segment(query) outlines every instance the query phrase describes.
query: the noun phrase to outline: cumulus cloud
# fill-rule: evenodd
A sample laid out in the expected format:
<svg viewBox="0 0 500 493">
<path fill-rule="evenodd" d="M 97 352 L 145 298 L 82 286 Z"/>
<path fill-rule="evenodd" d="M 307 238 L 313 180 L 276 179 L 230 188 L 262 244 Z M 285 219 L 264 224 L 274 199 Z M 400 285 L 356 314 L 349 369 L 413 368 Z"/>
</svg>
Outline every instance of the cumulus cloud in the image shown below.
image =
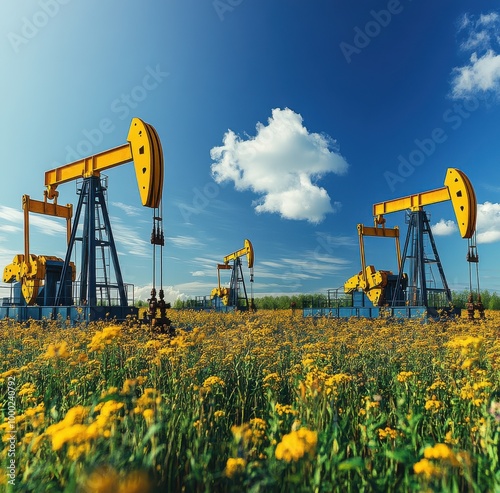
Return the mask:
<svg viewBox="0 0 500 493">
<path fill-rule="evenodd" d="M 482 204 L 477 204 L 477 220 L 476 224 L 477 240 L 477 244 L 486 243 L 491 243 L 500 241 L 500 204 L 496 203 L 486 202 Z M 449 235 L 458 230 L 456 223 L 452 220 L 447 220 L 441 219 L 439 222 L 432 226 L 432 231 L 434 235 L 441 236 Z"/>
<path fill-rule="evenodd" d="M 477 225 L 477 243 L 492 243 L 500 240 L 500 204 L 498 203 L 485 202 L 484 204 L 478 204 Z"/>
<path fill-rule="evenodd" d="M 164 297 L 165 301 L 170 303 L 173 305 L 177 299 L 183 300 L 187 299 L 187 295 L 179 290 L 172 286 L 163 286 L 164 293 Z M 146 301 L 151 298 L 151 285 L 135 287 L 134 292 L 134 296 L 136 300 Z"/>
<path fill-rule="evenodd" d="M 341 205 L 337 202 L 332 203 L 327 191 L 318 185 L 317 181 L 328 173 L 345 174 L 349 165 L 340 154 L 334 140 L 326 135 L 310 132 L 304 127 L 302 116 L 287 108 L 283 109 L 272 109 L 272 115 L 268 120 L 268 124 L 257 123 L 255 136 L 242 138 L 229 129 L 223 138 L 223 146 L 211 148 L 212 174 L 216 182 L 233 181 L 237 191 L 251 190 L 261 197 L 253 203 L 257 213 L 279 213 L 284 219 L 306 220 L 312 223 L 320 223 L 327 213 L 332 213 Z"/>
<path fill-rule="evenodd" d="M 441 219 L 439 222 L 431 226 L 432 233 L 437 236 L 447 236 L 452 234 L 458 230 L 456 223 L 452 220 L 447 220 Z"/>
<path fill-rule="evenodd" d="M 467 98 L 488 93 L 500 94 L 500 55 L 498 51 L 500 47 L 500 38 L 499 34 L 500 22 L 500 15 L 494 11 L 488 14 L 483 14 L 478 17 L 471 16 L 467 14 L 463 17 L 459 30 L 465 34 L 465 39 L 461 45 L 462 50 L 470 54 L 468 64 L 453 69 L 452 80 L 452 96 L 456 99 Z"/>
</svg>

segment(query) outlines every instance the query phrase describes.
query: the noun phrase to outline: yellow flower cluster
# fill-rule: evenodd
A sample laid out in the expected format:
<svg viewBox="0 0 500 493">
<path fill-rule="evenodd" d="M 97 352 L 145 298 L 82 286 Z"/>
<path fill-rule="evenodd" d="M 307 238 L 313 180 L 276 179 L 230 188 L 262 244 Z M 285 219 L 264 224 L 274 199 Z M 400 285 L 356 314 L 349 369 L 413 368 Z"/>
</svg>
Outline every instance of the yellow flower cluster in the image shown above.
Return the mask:
<svg viewBox="0 0 500 493">
<path fill-rule="evenodd" d="M 151 482 L 146 471 L 133 471 L 122 476 L 113 468 L 106 466 L 94 470 L 80 485 L 79 491 L 83 493 L 148 493 L 153 490 Z"/>
<path fill-rule="evenodd" d="M 105 327 L 102 331 L 96 331 L 91 341 L 88 346 L 88 351 L 102 351 L 106 346 L 110 344 L 121 335 L 122 327 L 117 325 Z"/>
<path fill-rule="evenodd" d="M 385 427 L 384 429 L 378 429 L 377 432 L 378 430 L 379 439 L 383 440 L 384 439 L 390 439 L 395 440 L 398 436 L 398 431 L 393 429 L 389 427 Z"/>
<path fill-rule="evenodd" d="M 294 409 L 291 405 L 285 405 L 278 403 L 275 404 L 275 409 L 276 413 L 280 416 L 286 415 L 290 415 L 294 416 L 298 415 L 299 411 Z"/>
<path fill-rule="evenodd" d="M 53 360 L 61 359 L 65 359 L 69 357 L 70 353 L 68 349 L 68 343 L 65 341 L 60 342 L 62 343 L 50 344 L 49 345 L 46 352 L 43 356 L 43 358 L 48 359 L 55 359 Z"/>
<path fill-rule="evenodd" d="M 424 457 L 427 459 L 433 459 L 447 461 L 452 464 L 459 466 L 458 462 L 454 453 L 450 447 L 443 443 L 438 443 L 433 446 L 425 448 L 424 453 Z"/>
<path fill-rule="evenodd" d="M 397 376 L 397 378 L 398 382 L 403 383 L 407 382 L 409 379 L 415 375 L 415 373 L 411 371 L 401 371 Z"/>
<path fill-rule="evenodd" d="M 87 424 L 85 422 L 89 416 L 89 409 L 80 405 L 69 409 L 63 420 L 48 427 L 43 435 L 48 436 L 51 440 L 53 451 L 60 451 L 66 443 L 69 447 L 67 453 L 72 460 L 76 460 L 82 455 L 88 453 L 91 447 L 91 441 L 100 437 L 109 438 L 112 434 L 111 429 L 115 422 L 118 411 L 122 409 L 125 404 L 111 400 L 98 404 L 93 411 L 99 413 L 94 420 Z"/>
<path fill-rule="evenodd" d="M 216 376 L 211 376 L 207 378 L 206 378 L 204 382 L 203 383 L 203 388 L 207 390 L 209 392 L 215 387 L 219 386 L 220 387 L 225 387 L 225 382 L 220 378 Z"/>
<path fill-rule="evenodd" d="M 435 395 L 431 395 L 433 396 L 425 402 L 425 409 L 434 413 L 435 413 L 444 408 L 444 404 L 441 400 L 440 402 Z"/>
<path fill-rule="evenodd" d="M 238 474 L 243 472 L 246 466 L 246 460 L 238 457 L 239 458 L 230 458 L 227 460 L 226 467 L 224 473 L 228 478 L 232 478 Z"/>
<path fill-rule="evenodd" d="M 315 451 L 317 443 L 317 432 L 308 429 L 304 427 L 283 436 L 282 441 L 276 446 L 275 455 L 278 460 L 283 460 L 287 462 L 296 462 L 298 461 L 307 454 L 313 455 Z"/>
</svg>

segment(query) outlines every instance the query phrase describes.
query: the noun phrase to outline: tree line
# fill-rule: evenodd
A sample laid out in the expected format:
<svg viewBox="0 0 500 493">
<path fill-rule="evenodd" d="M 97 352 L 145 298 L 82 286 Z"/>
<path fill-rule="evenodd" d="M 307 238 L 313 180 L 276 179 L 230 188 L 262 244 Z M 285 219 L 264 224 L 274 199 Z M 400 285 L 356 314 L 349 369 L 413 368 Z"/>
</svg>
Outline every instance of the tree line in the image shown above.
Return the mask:
<svg viewBox="0 0 500 493">
<path fill-rule="evenodd" d="M 287 309 L 291 308 L 293 303 L 297 309 L 301 309 L 305 307 L 329 306 L 334 301 L 325 294 L 301 294 L 297 295 L 291 295 L 266 296 L 254 298 L 255 307 L 258 309 L 275 310 Z M 482 303 L 486 309 L 495 310 L 500 310 L 500 295 L 495 292 L 491 292 L 487 290 L 482 290 L 481 295 Z M 469 294 L 468 290 L 462 291 L 452 291 L 452 302 L 455 307 L 465 309 Z M 173 305 L 173 309 L 185 309 L 194 308 L 195 304 L 194 300 L 182 300 L 178 299 Z M 342 305 L 347 306 L 348 302 L 348 298 L 342 299 L 338 300 Z M 474 294 L 474 301 L 478 300 Z"/>
</svg>

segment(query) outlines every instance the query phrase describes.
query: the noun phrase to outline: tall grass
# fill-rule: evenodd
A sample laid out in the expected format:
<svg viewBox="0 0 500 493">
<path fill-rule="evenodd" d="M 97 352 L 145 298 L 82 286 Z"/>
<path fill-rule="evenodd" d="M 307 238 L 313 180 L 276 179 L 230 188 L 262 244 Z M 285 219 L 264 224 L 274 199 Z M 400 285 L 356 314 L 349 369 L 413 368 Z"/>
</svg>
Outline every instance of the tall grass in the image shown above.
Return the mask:
<svg viewBox="0 0 500 493">
<path fill-rule="evenodd" d="M 484 322 L 423 323 L 356 320 L 304 319 L 287 311 L 225 314 L 170 311 L 169 316 L 178 330 L 175 337 L 151 333 L 146 326 L 100 323 L 73 328 L 61 328 L 50 322 L 14 323 L 0 320 L 0 379 L 3 391 L 3 442 L 0 490 L 31 492 L 311 492 L 500 491 L 500 315 L 491 311 Z M 15 467 L 15 479 L 9 484 L 10 445 L 9 392 L 15 383 Z"/>
</svg>

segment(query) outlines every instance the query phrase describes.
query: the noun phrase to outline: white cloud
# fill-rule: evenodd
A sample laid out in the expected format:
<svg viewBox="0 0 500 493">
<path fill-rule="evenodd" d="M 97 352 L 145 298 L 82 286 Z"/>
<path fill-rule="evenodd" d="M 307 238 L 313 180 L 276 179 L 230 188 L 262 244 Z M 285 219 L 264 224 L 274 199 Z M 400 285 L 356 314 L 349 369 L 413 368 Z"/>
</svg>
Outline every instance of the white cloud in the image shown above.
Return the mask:
<svg viewBox="0 0 500 493">
<path fill-rule="evenodd" d="M 280 214 L 284 219 L 306 220 L 312 223 L 320 223 L 327 213 L 334 212 L 341 205 L 336 202 L 332 205 L 327 191 L 315 182 L 328 173 L 343 174 L 347 171 L 348 164 L 338 151 L 335 141 L 328 136 L 309 132 L 303 125 L 302 116 L 287 108 L 282 110 L 277 108 L 273 110 L 267 126 L 259 122 L 256 126 L 256 136 L 243 139 L 230 130 L 224 135 L 222 146 L 211 148 L 211 159 L 216 162 L 211 167 L 213 176 L 216 182 L 233 181 L 238 191 L 251 190 L 261 197 L 253 204 L 257 213 L 267 212 Z"/>
<path fill-rule="evenodd" d="M 500 240 L 500 204 L 498 203 L 485 202 L 484 204 L 478 204 L 477 227 L 477 243 L 492 243 Z"/>
<path fill-rule="evenodd" d="M 18 233 L 22 232 L 22 228 L 18 226 L 5 224 L 1 226 L 2 230 L 2 232 L 17 233 Z"/>
<path fill-rule="evenodd" d="M 500 44 L 499 28 L 500 24 L 500 15 L 494 11 L 488 14 L 483 14 L 476 18 L 466 14 L 463 18 L 459 30 L 465 32 L 466 38 L 461 45 L 462 50 L 471 54 L 467 65 L 453 68 L 452 95 L 455 99 L 466 98 L 491 92 L 496 94 L 500 94 L 500 55 L 498 51 Z"/>
<path fill-rule="evenodd" d="M 199 271 L 195 271 L 191 272 L 191 275 L 194 277 L 201 277 L 206 275 L 204 271 L 197 270 Z"/>
<path fill-rule="evenodd" d="M 188 297 L 186 295 L 174 287 L 172 286 L 163 287 L 164 293 L 164 300 L 172 304 L 173 305 L 178 298 L 182 299 L 186 299 Z M 146 301 L 151 298 L 151 285 L 146 285 L 148 286 L 135 287 L 134 292 L 134 296 L 136 300 Z M 157 299 L 159 295 L 159 288 L 157 288 Z"/>
<path fill-rule="evenodd" d="M 432 233 L 437 236 L 445 236 L 453 234 L 454 232 L 458 230 L 456 223 L 452 220 L 447 220 L 441 219 L 439 222 L 431 226 Z"/>
<path fill-rule="evenodd" d="M 189 247 L 201 247 L 202 243 L 197 239 L 193 237 L 189 236 L 184 236 L 180 235 L 175 237 L 167 237 L 167 243 L 171 243 L 174 246 L 182 248 Z"/>
<path fill-rule="evenodd" d="M 476 224 L 477 242 L 478 244 L 485 243 L 492 243 L 500 240 L 500 204 L 498 203 L 485 202 L 484 204 L 477 204 L 477 220 Z M 435 235 L 442 236 L 451 234 L 457 230 L 456 223 L 452 220 L 447 220 L 441 219 L 438 223 L 432 226 L 432 231 Z"/>
<path fill-rule="evenodd" d="M 121 202 L 112 202 L 112 205 L 121 209 L 125 212 L 126 215 L 131 216 L 139 216 L 140 214 L 140 209 L 137 207 L 128 205 Z"/>
<path fill-rule="evenodd" d="M 472 53 L 469 65 L 454 69 L 455 76 L 454 76 L 452 92 L 454 98 L 464 98 L 472 96 L 476 93 L 484 93 L 490 91 L 497 93 L 500 92 L 500 55 L 496 54 L 493 50 L 490 50 L 479 59 L 477 53 Z"/>
<path fill-rule="evenodd" d="M 112 226 L 112 231 L 115 242 L 117 246 L 117 250 L 123 250 L 128 254 L 143 257 L 150 257 L 152 254 L 152 248 L 149 241 L 142 239 L 135 230 L 129 226 L 131 225 L 125 225 L 120 218 L 114 217 L 111 218 Z"/>
</svg>

